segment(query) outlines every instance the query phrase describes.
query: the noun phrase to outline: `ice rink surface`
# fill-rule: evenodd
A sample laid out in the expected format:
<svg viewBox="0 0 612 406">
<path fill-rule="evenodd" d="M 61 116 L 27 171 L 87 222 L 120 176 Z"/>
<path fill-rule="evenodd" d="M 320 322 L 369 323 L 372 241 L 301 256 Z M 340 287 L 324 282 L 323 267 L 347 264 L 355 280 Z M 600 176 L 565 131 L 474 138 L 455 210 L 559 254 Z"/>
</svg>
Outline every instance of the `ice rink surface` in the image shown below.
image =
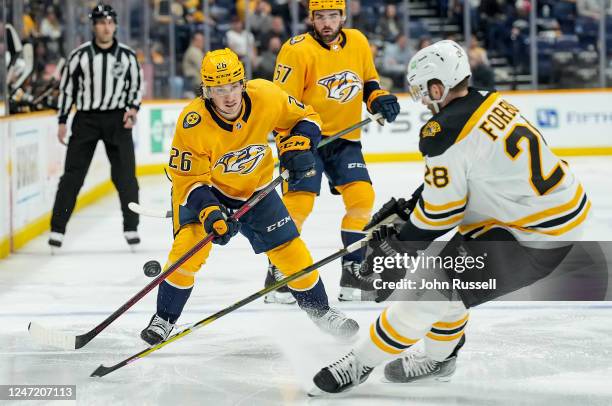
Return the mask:
<svg viewBox="0 0 612 406">
<path fill-rule="evenodd" d="M 77 384 L 77 404 L 122 405 L 276 405 L 392 405 L 612 405 L 612 303 L 534 303 L 499 302 L 472 309 L 465 348 L 460 353 L 457 371 L 451 383 L 389 384 L 381 382 L 382 368 L 377 368 L 366 383 L 341 398 L 307 398 L 314 373 L 350 350 L 351 346 L 323 335 L 296 306 L 266 305 L 261 299 L 103 378 L 89 378 L 90 373 L 101 363 L 109 366 L 145 348 L 138 335 L 155 310 L 155 290 L 82 349 L 70 352 L 39 348 L 30 339 L 26 325 L 33 320 L 71 334 L 86 333 L 150 281 L 141 271 L 145 261 L 155 258 L 163 264 L 171 243 L 171 223 L 167 220 L 142 217 L 140 231 L 143 242 L 136 253 L 131 253 L 123 239 L 118 199 L 114 194 L 76 214 L 70 223 L 61 253 L 51 257 L 45 235 L 36 239 L 19 252 L 0 262 L 0 384 Z M 240 236 L 225 247 L 216 247 L 200 274 L 179 324 L 195 322 L 262 288 L 267 261 L 264 255 L 254 256 L 246 239 Z M 594 205 L 587 235 L 589 240 L 612 240 L 612 158 L 569 158 L 570 166 L 582 181 Z M 304 229 L 304 239 L 317 260 L 340 248 L 339 227 L 342 209 L 341 199 L 330 195 L 326 187 Z M 393 196 L 408 196 L 420 182 L 423 167 L 420 163 L 369 165 L 377 195 L 376 208 Z M 360 322 L 362 337 L 384 306 L 373 303 L 336 303 L 340 265 L 338 261 L 320 270 L 332 303 Z M 169 208 L 169 182 L 161 176 L 140 178 L 142 205 Z"/>
</svg>

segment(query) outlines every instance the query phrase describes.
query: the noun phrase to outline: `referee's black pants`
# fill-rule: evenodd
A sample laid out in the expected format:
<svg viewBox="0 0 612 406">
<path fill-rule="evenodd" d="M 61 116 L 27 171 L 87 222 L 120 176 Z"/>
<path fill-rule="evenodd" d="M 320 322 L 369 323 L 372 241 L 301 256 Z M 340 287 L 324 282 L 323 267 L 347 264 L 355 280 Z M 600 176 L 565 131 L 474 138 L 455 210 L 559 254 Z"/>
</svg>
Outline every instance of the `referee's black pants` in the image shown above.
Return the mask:
<svg viewBox="0 0 612 406">
<path fill-rule="evenodd" d="M 74 118 L 71 129 L 72 135 L 69 140 L 65 162 L 64 173 L 60 179 L 51 218 L 51 231 L 65 233 L 66 226 L 74 209 L 77 197 L 89 168 L 98 141 L 102 139 L 111 167 L 111 179 L 118 192 L 123 216 L 123 225 L 124 231 L 136 231 L 139 223 L 139 216 L 128 208 L 128 202 L 138 202 L 138 193 L 139 189 L 135 172 L 135 157 L 132 130 L 123 128 L 123 109 L 104 112 L 77 112 Z"/>
</svg>

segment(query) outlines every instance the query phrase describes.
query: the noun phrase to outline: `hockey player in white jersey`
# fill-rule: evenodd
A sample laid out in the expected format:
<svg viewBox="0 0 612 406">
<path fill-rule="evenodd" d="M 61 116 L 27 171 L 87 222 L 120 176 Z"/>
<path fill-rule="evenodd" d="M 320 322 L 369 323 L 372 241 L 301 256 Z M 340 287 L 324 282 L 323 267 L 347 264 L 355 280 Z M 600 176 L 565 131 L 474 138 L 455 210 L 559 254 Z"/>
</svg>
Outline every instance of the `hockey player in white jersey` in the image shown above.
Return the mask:
<svg viewBox="0 0 612 406">
<path fill-rule="evenodd" d="M 384 369 L 385 378 L 392 382 L 410 382 L 423 379 L 448 380 L 453 375 L 458 353 L 464 342 L 469 308 L 529 285 L 551 273 L 563 260 L 571 248 L 571 242 L 579 239 L 591 205 L 582 186 L 565 163 L 552 153 L 537 128 L 526 120 L 519 110 L 496 92 L 468 88 L 471 73 L 466 53 L 456 42 L 445 40 L 420 50 L 410 61 L 408 75 L 412 96 L 428 106 L 434 116 L 421 128 L 419 147 L 425 162 L 423 192 L 414 197 L 407 213 L 402 205 L 393 203 L 386 205 L 386 210 L 395 211 L 406 220 L 400 229 L 387 227 L 374 234 L 373 239 L 387 243 L 386 247 L 399 252 L 402 241 L 430 242 L 458 226 L 458 232 L 445 246 L 439 255 L 466 255 L 459 249 L 470 242 L 503 241 L 510 245 L 488 245 L 490 259 L 495 256 L 494 266 L 488 266 L 486 278 L 496 278 L 496 289 L 430 290 L 419 299 L 392 302 L 370 327 L 368 335 L 345 356 L 319 371 L 313 379 L 316 386 L 311 394 L 338 393 L 352 388 L 365 381 L 375 367 L 394 358 Z M 455 269 L 451 277 L 473 282 L 484 273 L 464 272 L 459 274 Z M 379 299 L 395 299 L 399 291 L 379 290 Z M 421 340 L 425 341 L 423 353 L 408 349 Z"/>
</svg>

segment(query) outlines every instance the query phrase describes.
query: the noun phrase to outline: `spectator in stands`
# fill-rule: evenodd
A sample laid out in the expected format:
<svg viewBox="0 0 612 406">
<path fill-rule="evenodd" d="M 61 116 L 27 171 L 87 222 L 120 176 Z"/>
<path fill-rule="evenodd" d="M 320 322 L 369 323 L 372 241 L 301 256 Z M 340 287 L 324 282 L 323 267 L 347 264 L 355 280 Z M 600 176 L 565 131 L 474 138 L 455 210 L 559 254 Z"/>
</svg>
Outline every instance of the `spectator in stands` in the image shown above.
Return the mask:
<svg viewBox="0 0 612 406">
<path fill-rule="evenodd" d="M 236 13 L 240 20 L 240 21 L 244 22 L 246 17 L 246 15 L 245 0 L 236 0 L 235 6 L 236 10 Z M 248 10 L 249 14 L 255 13 L 254 12 L 257 6 L 258 0 L 246 0 L 247 3 L 248 1 Z"/>
<path fill-rule="evenodd" d="M 598 22 L 601 14 L 601 8 L 602 0 L 576 0 L 577 16 L 588 19 L 594 22 Z"/>
<path fill-rule="evenodd" d="M 432 44 L 433 43 L 430 37 L 421 37 L 418 42 L 417 49 L 416 49 L 417 51 L 422 49 Z"/>
<path fill-rule="evenodd" d="M 386 76 L 390 77 L 393 81 L 393 85 L 394 89 L 405 90 L 405 81 L 408 64 L 414 52 L 408 45 L 408 38 L 402 33 L 397 36 L 395 42 L 386 44 L 384 50 L 384 66 L 382 73 Z"/>
<path fill-rule="evenodd" d="M 269 2 L 262 0 L 258 3 L 254 12 L 250 14 L 248 19 L 251 32 L 257 37 L 268 32 L 271 29 L 273 17 L 271 14 L 272 8 Z M 261 46 L 264 50 L 267 46 L 267 43 L 262 43 Z"/>
<path fill-rule="evenodd" d="M 36 21 L 34 17 L 34 13 L 30 9 L 26 8 L 23 15 L 22 20 L 22 31 L 21 35 L 22 39 L 26 40 L 34 37 L 38 37 L 38 26 Z"/>
<path fill-rule="evenodd" d="M 478 31 L 480 23 L 479 8 L 482 0 L 450 0 L 449 5 L 449 9 L 450 17 L 454 22 L 460 26 L 460 30 L 464 32 L 464 5 L 466 1 L 469 6 L 470 19 L 470 23 L 472 32 Z"/>
<path fill-rule="evenodd" d="M 193 92 L 200 86 L 200 71 L 201 65 L 204 55 L 205 38 L 203 34 L 199 32 L 195 32 L 192 37 L 190 44 L 183 57 L 182 66 L 183 75 L 186 80 L 185 84 L 186 86 L 186 90 Z"/>
<path fill-rule="evenodd" d="M 386 4 L 384 10 L 384 14 L 380 18 L 377 24 L 377 34 L 380 35 L 383 40 L 389 42 L 393 42 L 398 35 L 403 32 L 403 25 L 397 13 L 397 8 L 395 4 Z"/>
<path fill-rule="evenodd" d="M 60 39 L 62 35 L 62 28 L 54 7 L 49 5 L 46 10 L 46 15 L 42 20 L 40 26 L 40 35 L 45 41 L 48 52 L 57 54 L 60 53 Z"/>
<path fill-rule="evenodd" d="M 484 34 L 485 38 L 485 44 L 488 50 L 500 56 L 510 58 L 512 54 L 512 42 L 510 36 L 513 21 L 516 15 L 514 1 L 498 0 L 482 0 L 479 9 L 481 17 L 481 30 Z"/>
<path fill-rule="evenodd" d="M 296 33 L 300 33 L 311 29 L 311 28 L 308 10 L 308 0 L 299 0 L 298 5 L 298 24 L 297 28 Z M 290 10 L 290 0 L 276 0 L 272 5 L 272 14 L 276 16 L 280 16 L 283 20 L 289 24 L 292 20 L 292 16 Z"/>
<path fill-rule="evenodd" d="M 382 70 L 384 70 L 384 54 L 380 52 L 378 47 L 373 40 L 370 44 L 370 48 L 373 60 L 376 68 L 379 73 L 379 81 L 381 88 L 388 89 L 392 90 L 393 86 L 393 81 L 382 73 Z"/>
<path fill-rule="evenodd" d="M 243 23 L 238 16 L 233 16 L 230 30 L 226 34 L 226 40 L 227 46 L 237 54 L 242 61 L 245 61 L 250 56 L 252 66 L 256 65 L 257 57 L 257 52 L 255 46 L 255 42 L 253 34 L 244 30 Z"/>
<path fill-rule="evenodd" d="M 472 74 L 472 86 L 487 89 L 493 89 L 495 85 L 494 72 L 490 65 L 486 50 L 480 46 L 480 44 L 476 36 L 472 36 L 470 47 L 468 51 L 468 56 Z"/>
<path fill-rule="evenodd" d="M 278 54 L 283 43 L 280 37 L 276 36 L 271 36 L 273 37 L 269 37 L 268 42 L 267 48 L 262 52 L 259 59 L 259 63 L 257 68 L 255 76 L 261 78 L 272 81 L 274 74 L 276 58 Z"/>
<path fill-rule="evenodd" d="M 350 5 L 351 27 L 360 30 L 366 37 L 370 37 L 374 34 L 375 30 L 376 22 L 376 17 L 375 13 L 371 12 L 362 12 L 362 6 L 360 0 L 350 0 Z"/>
<path fill-rule="evenodd" d="M 274 16 L 272 19 L 272 23 L 269 31 L 260 36 L 260 41 L 263 47 L 269 44 L 270 37 L 279 37 L 282 43 L 283 43 L 290 37 L 286 29 L 285 23 L 281 16 Z"/>
</svg>

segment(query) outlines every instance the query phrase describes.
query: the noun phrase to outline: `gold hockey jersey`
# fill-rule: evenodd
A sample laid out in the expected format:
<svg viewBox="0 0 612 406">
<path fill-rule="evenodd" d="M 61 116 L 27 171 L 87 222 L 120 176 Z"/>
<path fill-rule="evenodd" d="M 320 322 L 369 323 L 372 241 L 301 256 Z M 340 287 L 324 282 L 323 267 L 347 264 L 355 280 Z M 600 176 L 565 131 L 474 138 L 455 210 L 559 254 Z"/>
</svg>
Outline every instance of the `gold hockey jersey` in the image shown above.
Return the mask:
<svg viewBox="0 0 612 406">
<path fill-rule="evenodd" d="M 172 180 L 173 190 L 173 209 L 178 212 L 177 205 L 185 205 L 191 191 L 203 185 L 211 186 L 226 196 L 234 200 L 245 201 L 255 192 L 263 188 L 271 182 L 274 168 L 273 156 L 267 140 L 270 131 L 287 132 L 300 121 L 310 121 L 320 128 L 321 122 L 319 117 L 312 107 L 303 105 L 271 82 L 261 79 L 247 81 L 246 90 L 243 94 L 243 103 L 242 110 L 238 118 L 232 122 L 226 120 L 216 113 L 211 103 L 198 98 L 194 99 L 182 111 L 177 122 L 167 169 Z"/>
<path fill-rule="evenodd" d="M 296 36 L 290 39 L 283 45 L 277 58 L 274 81 L 292 96 L 315 109 L 320 115 L 323 122 L 322 135 L 327 136 L 333 135 L 361 120 L 364 91 L 368 82 L 375 82 L 378 88 L 378 78 L 368 41 L 362 33 L 354 29 L 342 29 L 339 42 L 330 46 L 318 40 L 309 33 Z M 360 140 L 360 128 L 342 137 L 349 140 Z"/>
<path fill-rule="evenodd" d="M 476 237 L 495 227 L 507 229 L 520 241 L 578 240 L 581 235 L 581 226 L 589 212 L 591 205 L 583 187 L 565 162 L 561 160 L 549 149 L 540 131 L 522 116 L 520 110 L 495 92 L 483 91 L 470 88 L 468 95 L 452 102 L 429 120 L 421 129 L 419 146 L 425 160 L 424 188 L 420 199 L 409 219 L 422 236 L 429 234 L 433 238 L 457 226 L 460 233 L 470 237 Z"/>
</svg>

